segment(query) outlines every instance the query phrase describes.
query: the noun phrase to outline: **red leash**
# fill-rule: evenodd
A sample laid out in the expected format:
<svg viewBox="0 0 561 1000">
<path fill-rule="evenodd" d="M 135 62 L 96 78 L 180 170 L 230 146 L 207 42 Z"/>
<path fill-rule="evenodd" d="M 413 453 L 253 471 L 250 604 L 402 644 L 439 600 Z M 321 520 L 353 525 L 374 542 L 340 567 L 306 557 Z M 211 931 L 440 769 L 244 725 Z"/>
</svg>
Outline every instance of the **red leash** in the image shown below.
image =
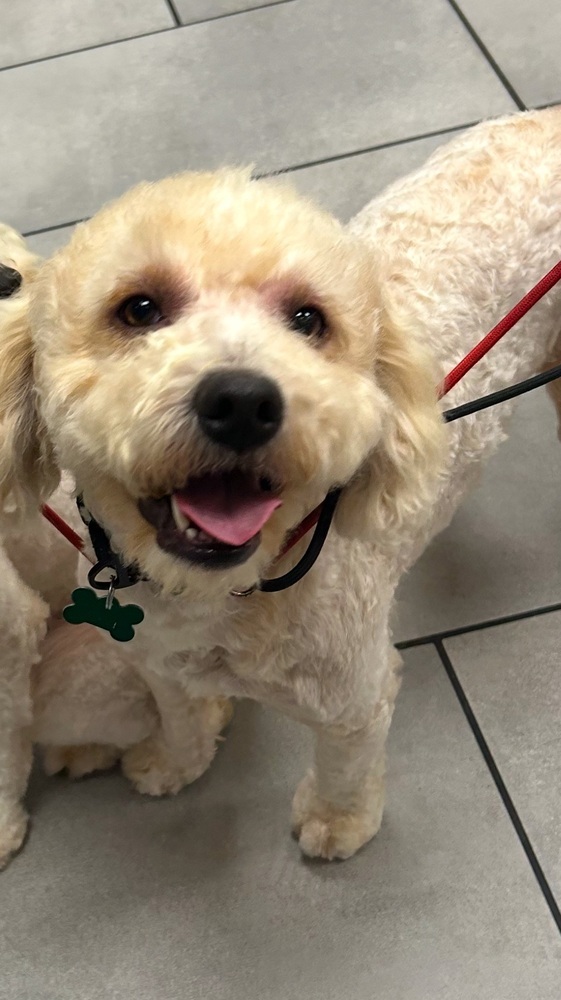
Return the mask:
<svg viewBox="0 0 561 1000">
<path fill-rule="evenodd" d="M 537 302 L 561 280 L 561 259 L 509 312 L 449 373 L 438 388 L 438 399 L 442 398 L 487 354 L 510 329 L 524 317 Z M 85 541 L 50 507 L 44 504 L 41 510 L 44 517 L 80 552 L 91 562 L 85 550 Z M 323 506 L 323 501 L 296 527 L 283 546 L 276 561 L 278 561 L 304 537 L 317 522 Z"/>
<path fill-rule="evenodd" d="M 53 526 L 59 533 L 63 536 L 80 552 L 91 562 L 92 561 L 85 550 L 85 542 L 64 520 L 55 510 L 48 505 L 44 504 L 41 508 L 41 513 Z"/>
<path fill-rule="evenodd" d="M 454 368 L 443 381 L 439 388 L 439 399 L 445 395 L 477 364 L 520 319 L 524 317 L 537 302 L 561 280 L 561 259 L 510 311 Z"/>
</svg>

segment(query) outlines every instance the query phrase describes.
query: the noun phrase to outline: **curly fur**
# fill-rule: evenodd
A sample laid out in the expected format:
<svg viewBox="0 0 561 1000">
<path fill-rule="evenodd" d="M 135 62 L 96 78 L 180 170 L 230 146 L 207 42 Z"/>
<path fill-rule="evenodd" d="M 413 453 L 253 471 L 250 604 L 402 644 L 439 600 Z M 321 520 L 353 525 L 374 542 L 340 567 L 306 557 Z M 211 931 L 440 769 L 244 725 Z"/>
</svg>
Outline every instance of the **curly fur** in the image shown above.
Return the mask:
<svg viewBox="0 0 561 1000">
<path fill-rule="evenodd" d="M 0 634 L 2 642 L 2 658 L 0 666 L 0 871 L 20 847 L 26 834 L 28 819 L 23 800 L 32 760 L 32 742 L 41 743 L 47 773 L 66 769 L 72 778 L 112 766 L 129 746 L 135 745 L 157 729 L 158 714 L 150 693 L 124 653 L 107 658 L 105 644 L 97 631 L 89 627 L 70 628 L 59 617 L 76 582 L 78 554 L 35 510 L 23 521 L 11 498 L 4 506 L 0 519 L 0 560 L 2 583 L 0 590 Z M 64 482 L 51 501 L 70 523 L 76 516 L 71 483 Z"/>
<path fill-rule="evenodd" d="M 376 833 L 382 818 L 385 743 L 398 686 L 397 662 L 390 641 L 389 615 L 397 581 L 435 533 L 447 524 L 481 465 L 503 439 L 511 405 L 494 409 L 444 428 L 435 387 L 444 374 L 561 255 L 561 110 L 548 110 L 480 125 L 435 154 L 419 172 L 392 187 L 345 228 L 277 181 L 251 181 L 246 172 L 189 174 L 136 188 L 78 228 L 69 245 L 27 280 L 28 323 L 13 320 L 0 350 L 0 416 L 11 429 L 0 449 L 2 488 L 30 493 L 49 489 L 50 455 L 74 474 L 88 506 L 111 533 L 115 546 L 151 579 L 130 593 L 147 614 L 132 645 L 134 663 L 159 708 L 158 728 L 128 754 L 127 772 L 140 788 L 154 792 L 174 789 L 196 776 L 212 757 L 221 712 L 200 699 L 249 696 L 301 719 L 316 732 L 315 765 L 295 796 L 293 822 L 303 850 L 311 856 L 348 857 Z M 257 552 L 242 566 L 230 571 L 206 571 L 165 554 L 137 507 L 139 497 L 165 495 L 202 470 L 230 468 L 236 460 L 204 439 L 188 406 L 202 373 L 217 367 L 251 367 L 276 380 L 285 398 L 286 416 L 279 435 L 244 462 L 282 484 L 282 505 L 265 526 Z M 561 291 L 554 291 L 454 390 L 453 403 L 496 389 L 560 359 Z M 278 575 L 300 556 L 302 545 L 273 568 L 284 537 L 335 483 L 345 487 L 334 527 L 316 568 L 295 588 L 276 595 L 256 593 L 245 601 L 229 595 L 266 575 Z M 128 295 L 143 292 L 161 301 L 170 323 L 141 336 L 124 330 L 115 317 L 116 306 Z M 328 335 L 319 343 L 305 341 L 290 329 L 282 312 L 287 302 L 320 306 L 328 320 Z M 4 342 L 12 345 L 13 362 L 5 358 Z M 24 456 L 43 455 L 39 465 Z"/>
</svg>

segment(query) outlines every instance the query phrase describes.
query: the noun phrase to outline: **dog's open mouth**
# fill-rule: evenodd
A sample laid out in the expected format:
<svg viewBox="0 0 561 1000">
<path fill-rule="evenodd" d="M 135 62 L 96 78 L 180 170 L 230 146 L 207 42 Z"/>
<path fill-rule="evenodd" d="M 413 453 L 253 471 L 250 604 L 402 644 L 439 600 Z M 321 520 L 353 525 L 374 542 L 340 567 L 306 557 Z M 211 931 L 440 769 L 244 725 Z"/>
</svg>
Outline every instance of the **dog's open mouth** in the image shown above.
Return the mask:
<svg viewBox="0 0 561 1000">
<path fill-rule="evenodd" d="M 146 498 L 139 501 L 139 509 L 144 518 L 157 530 L 157 542 L 161 549 L 176 557 L 211 568 L 223 569 L 243 564 L 258 548 L 262 528 L 282 502 L 275 493 L 270 481 L 239 470 L 228 472 L 207 474 L 189 479 L 184 488 L 159 499 Z"/>
</svg>

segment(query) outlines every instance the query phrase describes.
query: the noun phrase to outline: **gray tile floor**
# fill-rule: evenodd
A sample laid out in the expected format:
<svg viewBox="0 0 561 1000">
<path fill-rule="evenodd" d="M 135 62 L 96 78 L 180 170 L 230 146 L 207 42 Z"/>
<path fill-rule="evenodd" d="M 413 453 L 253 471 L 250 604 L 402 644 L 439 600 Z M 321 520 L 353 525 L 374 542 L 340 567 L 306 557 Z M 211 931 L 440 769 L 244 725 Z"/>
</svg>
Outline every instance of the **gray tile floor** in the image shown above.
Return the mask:
<svg viewBox="0 0 561 1000">
<path fill-rule="evenodd" d="M 302 862 L 286 828 L 291 793 L 308 756 L 307 736 L 300 729 L 251 705 L 242 705 L 211 773 L 176 799 L 156 802 L 136 797 L 116 773 L 74 785 L 35 776 L 29 797 L 35 823 L 27 847 L 0 880 L 1 1000 L 285 1000 L 297 996 L 303 1000 L 559 1000 L 561 993 L 561 832 L 561 765 L 559 637 L 561 630 L 561 451 L 547 400 L 538 394 L 521 402 L 509 440 L 449 530 L 435 542 L 401 588 L 395 635 L 406 648 L 406 679 L 391 738 L 389 801 L 382 832 L 370 847 L 345 865 L 319 866 Z M 48 4 L 2 0 L 0 47 L 0 106 L 2 110 L 0 217 L 28 232 L 37 251 L 48 253 L 64 241 L 72 224 L 141 177 L 154 178 L 182 168 L 254 161 L 261 170 L 289 169 L 296 185 L 346 219 L 385 184 L 415 166 L 452 133 L 487 115 L 561 101 L 561 10 L 557 1 L 410 0 L 174 0 L 53 0 Z"/>
</svg>

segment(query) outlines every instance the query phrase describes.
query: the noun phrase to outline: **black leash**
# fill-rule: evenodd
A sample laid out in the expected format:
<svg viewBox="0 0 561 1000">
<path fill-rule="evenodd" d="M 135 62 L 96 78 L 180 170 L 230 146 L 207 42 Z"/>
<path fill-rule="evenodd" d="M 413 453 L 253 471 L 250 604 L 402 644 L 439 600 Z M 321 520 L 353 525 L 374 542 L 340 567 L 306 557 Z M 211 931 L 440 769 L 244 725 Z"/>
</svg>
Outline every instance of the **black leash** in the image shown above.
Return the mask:
<svg viewBox="0 0 561 1000">
<path fill-rule="evenodd" d="M 283 575 L 273 579 L 261 581 L 257 589 L 263 592 L 276 592 L 284 590 L 296 584 L 312 567 L 320 554 L 329 531 L 338 501 L 342 492 L 342 488 L 337 488 L 330 491 L 323 502 L 321 512 L 314 531 L 312 538 L 306 551 L 296 566 Z"/>
<path fill-rule="evenodd" d="M 542 373 L 503 389 L 443 412 L 444 421 L 448 423 L 511 399 L 547 384 L 561 377 L 561 365 L 553 367 Z"/>
</svg>

